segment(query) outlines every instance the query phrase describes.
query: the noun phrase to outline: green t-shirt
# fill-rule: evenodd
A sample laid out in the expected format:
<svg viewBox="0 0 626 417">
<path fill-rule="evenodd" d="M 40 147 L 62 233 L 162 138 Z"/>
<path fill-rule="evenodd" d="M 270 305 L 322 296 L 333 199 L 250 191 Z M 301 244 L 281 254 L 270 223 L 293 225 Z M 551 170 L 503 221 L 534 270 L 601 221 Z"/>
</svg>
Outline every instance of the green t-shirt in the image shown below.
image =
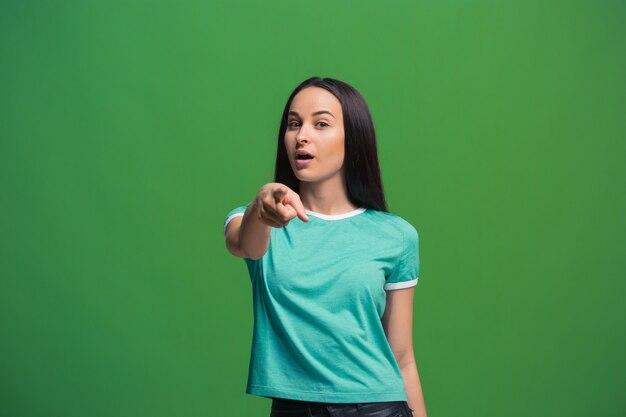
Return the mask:
<svg viewBox="0 0 626 417">
<path fill-rule="evenodd" d="M 271 229 L 269 249 L 259 260 L 245 259 L 252 285 L 254 324 L 252 345 L 246 393 L 270 398 L 274 397 L 319 402 L 350 403 L 408 400 L 402 375 L 385 335 L 381 321 L 386 302 L 386 290 L 405 288 L 417 285 L 419 266 L 417 230 L 408 222 L 395 214 L 369 209 L 359 208 L 348 213 L 329 215 L 308 211 L 309 223 L 295 217 L 284 227 Z M 224 222 L 224 232 L 230 219 L 244 214 L 248 204 L 230 210 Z"/>
</svg>

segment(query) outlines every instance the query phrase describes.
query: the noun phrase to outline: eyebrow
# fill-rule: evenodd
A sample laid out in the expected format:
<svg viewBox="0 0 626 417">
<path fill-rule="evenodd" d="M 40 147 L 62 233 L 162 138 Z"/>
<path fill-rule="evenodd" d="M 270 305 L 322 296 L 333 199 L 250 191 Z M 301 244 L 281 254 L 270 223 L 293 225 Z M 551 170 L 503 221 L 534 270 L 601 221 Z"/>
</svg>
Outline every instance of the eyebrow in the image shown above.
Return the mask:
<svg viewBox="0 0 626 417">
<path fill-rule="evenodd" d="M 318 110 L 320 111 L 313 112 L 312 115 L 314 116 L 319 114 L 323 114 L 325 113 L 330 115 L 334 118 L 336 117 L 326 110 Z M 294 115 L 298 117 L 300 117 L 298 113 L 294 111 L 289 111 L 288 115 Z"/>
</svg>

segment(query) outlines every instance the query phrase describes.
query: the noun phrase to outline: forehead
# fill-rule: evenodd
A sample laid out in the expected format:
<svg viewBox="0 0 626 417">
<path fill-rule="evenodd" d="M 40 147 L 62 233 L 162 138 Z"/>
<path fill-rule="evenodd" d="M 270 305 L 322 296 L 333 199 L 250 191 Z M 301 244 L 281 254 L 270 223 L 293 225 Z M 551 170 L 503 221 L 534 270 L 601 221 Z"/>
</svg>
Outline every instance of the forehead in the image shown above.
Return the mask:
<svg viewBox="0 0 626 417">
<path fill-rule="evenodd" d="M 298 112 L 301 115 L 307 116 L 314 111 L 322 109 L 331 111 L 337 118 L 341 113 L 341 104 L 337 98 L 330 92 L 320 87 L 307 87 L 299 92 L 293 99 L 290 106 L 290 110 Z"/>
</svg>

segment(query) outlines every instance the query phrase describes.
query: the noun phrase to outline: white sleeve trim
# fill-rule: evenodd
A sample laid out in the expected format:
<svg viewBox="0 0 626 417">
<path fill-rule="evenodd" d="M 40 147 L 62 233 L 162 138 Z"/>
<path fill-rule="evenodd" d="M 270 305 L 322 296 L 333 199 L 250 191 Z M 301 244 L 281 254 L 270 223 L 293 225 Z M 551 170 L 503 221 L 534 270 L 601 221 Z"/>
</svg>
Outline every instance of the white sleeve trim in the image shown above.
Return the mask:
<svg viewBox="0 0 626 417">
<path fill-rule="evenodd" d="M 226 228 L 228 223 L 234 218 L 239 216 L 243 216 L 244 215 L 243 211 L 242 213 L 237 213 L 233 214 L 226 219 L 224 223 L 224 236 L 226 233 Z"/>
<path fill-rule="evenodd" d="M 406 288 L 413 287 L 411 286 L 416 286 L 418 281 L 418 277 L 416 277 L 416 278 L 412 280 L 393 283 L 388 283 L 384 284 L 384 289 L 387 290 L 392 290 Z"/>
</svg>

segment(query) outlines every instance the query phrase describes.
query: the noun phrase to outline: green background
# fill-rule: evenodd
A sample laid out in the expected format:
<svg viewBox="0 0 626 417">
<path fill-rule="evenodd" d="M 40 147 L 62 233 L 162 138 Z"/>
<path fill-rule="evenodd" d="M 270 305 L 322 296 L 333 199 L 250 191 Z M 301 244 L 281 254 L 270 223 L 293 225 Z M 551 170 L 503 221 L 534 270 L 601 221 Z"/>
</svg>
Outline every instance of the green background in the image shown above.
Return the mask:
<svg viewBox="0 0 626 417">
<path fill-rule="evenodd" d="M 272 181 L 275 144 L 282 108 L 295 85 L 312 75 L 336 77 L 356 87 L 368 102 L 377 129 L 381 166 L 389 209 L 413 223 L 420 235 L 421 280 L 416 288 L 414 329 L 415 353 L 429 416 L 626 416 L 626 282 L 626 193 L 626 3 L 622 1 L 451 1 L 181 2 L 9 1 L 0 1 L 0 416 L 38 416 L 269 416 L 269 399 L 244 394 L 252 332 L 251 288 L 244 262 L 226 252 L 221 223 L 230 209 L 250 201 L 262 185 Z"/>
</svg>

